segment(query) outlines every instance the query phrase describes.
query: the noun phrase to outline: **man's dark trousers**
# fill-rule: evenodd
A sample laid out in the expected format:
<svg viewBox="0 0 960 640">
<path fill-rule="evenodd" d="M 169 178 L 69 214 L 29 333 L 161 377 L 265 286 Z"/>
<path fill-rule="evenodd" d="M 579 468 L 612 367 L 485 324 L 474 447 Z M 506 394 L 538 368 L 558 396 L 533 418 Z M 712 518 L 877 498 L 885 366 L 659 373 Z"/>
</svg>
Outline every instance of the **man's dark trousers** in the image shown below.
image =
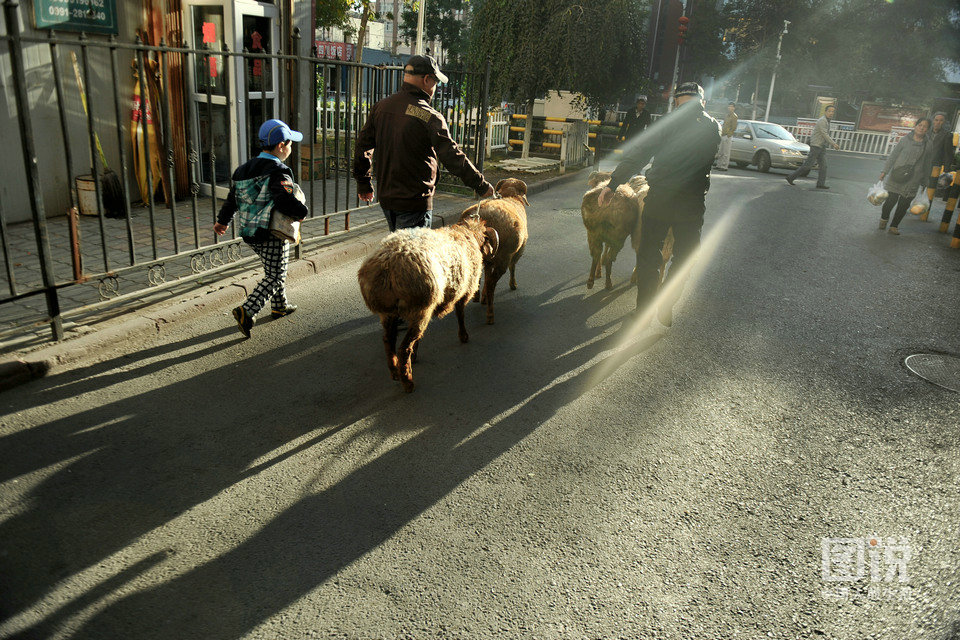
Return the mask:
<svg viewBox="0 0 960 640">
<path fill-rule="evenodd" d="M 432 210 L 422 211 L 401 211 L 389 209 L 381 207 L 387 221 L 390 232 L 400 229 L 411 228 L 432 228 Z"/>
<path fill-rule="evenodd" d="M 653 299 L 657 292 L 660 266 L 662 261 L 661 251 L 664 240 L 672 226 L 674 237 L 673 258 L 664 281 L 664 287 L 681 273 L 686 262 L 699 248 L 701 231 L 705 209 L 704 194 L 693 195 L 664 192 L 657 192 L 652 188 L 645 200 L 642 215 L 641 238 L 637 253 L 637 309 L 645 308 Z M 666 302 L 672 306 L 680 294 L 682 283 Z"/>
<path fill-rule="evenodd" d="M 823 147 L 811 146 L 810 151 L 803 164 L 788 176 L 788 180 L 792 182 L 798 177 L 806 177 L 815 163 L 819 163 L 817 186 L 822 187 L 826 186 L 827 163 L 826 162 L 826 149 Z"/>
</svg>

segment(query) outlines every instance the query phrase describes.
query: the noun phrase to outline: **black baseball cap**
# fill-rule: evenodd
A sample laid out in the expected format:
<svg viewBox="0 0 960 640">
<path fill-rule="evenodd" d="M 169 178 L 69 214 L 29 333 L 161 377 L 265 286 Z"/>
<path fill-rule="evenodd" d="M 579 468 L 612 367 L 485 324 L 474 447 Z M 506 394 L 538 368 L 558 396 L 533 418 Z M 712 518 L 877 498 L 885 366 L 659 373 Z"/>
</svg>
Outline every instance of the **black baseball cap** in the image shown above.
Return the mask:
<svg viewBox="0 0 960 640">
<path fill-rule="evenodd" d="M 414 55 L 409 58 L 405 64 L 404 71 L 413 75 L 432 75 L 436 77 L 440 83 L 447 83 L 448 77 L 440 71 L 439 65 L 433 57 L 425 55 Z"/>
<path fill-rule="evenodd" d="M 677 85 L 674 93 L 674 98 L 685 96 L 695 96 L 702 100 L 704 99 L 704 90 L 697 82 L 688 82 Z"/>
</svg>

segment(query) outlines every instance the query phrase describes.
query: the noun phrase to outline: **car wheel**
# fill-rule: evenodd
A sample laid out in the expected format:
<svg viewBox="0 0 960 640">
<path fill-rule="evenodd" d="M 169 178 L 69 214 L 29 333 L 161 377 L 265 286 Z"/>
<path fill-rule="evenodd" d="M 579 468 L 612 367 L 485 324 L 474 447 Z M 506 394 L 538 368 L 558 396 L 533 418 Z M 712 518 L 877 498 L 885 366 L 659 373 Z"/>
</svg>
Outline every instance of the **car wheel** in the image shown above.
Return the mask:
<svg viewBox="0 0 960 640">
<path fill-rule="evenodd" d="M 765 173 L 769 171 L 771 166 L 771 160 L 769 154 L 765 151 L 760 150 L 756 156 L 756 162 L 757 168 L 759 172 Z"/>
<path fill-rule="evenodd" d="M 748 166 L 749 164 L 748 162 L 744 161 L 735 161 L 736 166 L 740 168 L 744 168 Z"/>
</svg>

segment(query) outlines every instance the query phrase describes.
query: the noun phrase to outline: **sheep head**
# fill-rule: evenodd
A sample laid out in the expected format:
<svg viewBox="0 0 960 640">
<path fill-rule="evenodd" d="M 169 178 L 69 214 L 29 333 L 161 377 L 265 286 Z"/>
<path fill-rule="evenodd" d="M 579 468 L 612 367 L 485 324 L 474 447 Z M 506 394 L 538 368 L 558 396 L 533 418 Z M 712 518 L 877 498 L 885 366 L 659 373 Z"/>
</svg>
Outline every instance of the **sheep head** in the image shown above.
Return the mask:
<svg viewBox="0 0 960 640">
<path fill-rule="evenodd" d="M 494 189 L 501 198 L 512 197 L 523 202 L 526 206 L 530 206 L 526 197 L 527 189 L 526 183 L 521 180 L 512 178 L 507 178 L 499 181 Z"/>
<path fill-rule="evenodd" d="M 611 174 L 610 172 L 602 172 L 594 171 L 589 175 L 588 180 L 588 186 L 592 188 L 596 187 L 604 182 L 609 181 Z"/>
</svg>

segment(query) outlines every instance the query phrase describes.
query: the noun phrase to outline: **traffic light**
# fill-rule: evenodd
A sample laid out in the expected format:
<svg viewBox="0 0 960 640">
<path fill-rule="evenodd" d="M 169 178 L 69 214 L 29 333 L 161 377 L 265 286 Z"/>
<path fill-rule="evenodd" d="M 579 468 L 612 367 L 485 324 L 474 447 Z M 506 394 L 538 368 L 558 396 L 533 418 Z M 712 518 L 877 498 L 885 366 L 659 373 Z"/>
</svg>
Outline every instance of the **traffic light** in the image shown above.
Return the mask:
<svg viewBox="0 0 960 640">
<path fill-rule="evenodd" d="M 679 19 L 678 34 L 678 44 L 682 45 L 686 36 L 688 28 L 688 24 L 691 20 L 686 16 L 682 15 Z"/>
</svg>

